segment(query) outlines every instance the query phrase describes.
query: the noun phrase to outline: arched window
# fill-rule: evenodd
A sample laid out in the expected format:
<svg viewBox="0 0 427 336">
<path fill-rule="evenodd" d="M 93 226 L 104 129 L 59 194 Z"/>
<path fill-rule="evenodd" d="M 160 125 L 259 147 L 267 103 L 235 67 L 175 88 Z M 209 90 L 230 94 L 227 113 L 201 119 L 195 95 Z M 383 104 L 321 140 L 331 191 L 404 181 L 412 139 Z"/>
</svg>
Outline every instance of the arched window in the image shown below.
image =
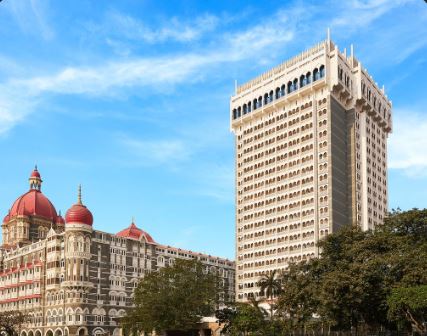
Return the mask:
<svg viewBox="0 0 427 336">
<path fill-rule="evenodd" d="M 311 82 L 311 72 L 308 72 L 306 75 L 306 84 L 310 84 Z"/>
<path fill-rule="evenodd" d="M 320 78 L 323 78 L 325 75 L 325 69 L 324 65 L 321 65 L 319 70 L 320 74 Z"/>
<path fill-rule="evenodd" d="M 293 82 L 293 91 L 296 91 L 298 88 L 298 79 L 295 78 Z"/>
<path fill-rule="evenodd" d="M 300 87 L 304 87 L 306 84 L 306 79 L 304 75 L 301 75 L 300 78 Z"/>
<path fill-rule="evenodd" d="M 237 110 L 235 109 L 233 109 L 233 119 L 236 119 L 237 117 Z"/>
<path fill-rule="evenodd" d="M 286 87 L 284 83 L 281 87 L 281 96 L 285 96 L 286 92 Z"/>
<path fill-rule="evenodd" d="M 239 106 L 237 110 L 238 112 L 237 111 L 238 117 L 241 117 L 241 107 Z"/>
<path fill-rule="evenodd" d="M 248 102 L 248 113 L 251 112 L 251 102 Z"/>
<path fill-rule="evenodd" d="M 275 98 L 278 99 L 281 97 L 281 92 L 279 86 L 277 89 L 276 87 L 275 94 Z"/>
<path fill-rule="evenodd" d="M 319 73 L 319 71 L 316 67 L 313 72 L 313 81 L 315 81 L 319 79 L 320 78 Z"/>
<path fill-rule="evenodd" d="M 273 101 L 274 93 L 273 91 L 270 91 L 269 95 L 268 99 L 269 97 L 269 102 L 272 102 Z"/>
<path fill-rule="evenodd" d="M 269 102 L 269 97 L 267 93 L 264 95 L 264 105 L 268 104 Z"/>
<path fill-rule="evenodd" d="M 258 99 L 258 108 L 262 107 L 262 98 L 261 95 Z"/>
<path fill-rule="evenodd" d="M 288 93 L 294 92 L 293 91 L 293 86 L 291 81 L 289 81 L 287 85 L 288 89 Z"/>
<path fill-rule="evenodd" d="M 243 115 L 247 114 L 248 113 L 247 106 L 245 103 L 243 106 Z"/>
</svg>

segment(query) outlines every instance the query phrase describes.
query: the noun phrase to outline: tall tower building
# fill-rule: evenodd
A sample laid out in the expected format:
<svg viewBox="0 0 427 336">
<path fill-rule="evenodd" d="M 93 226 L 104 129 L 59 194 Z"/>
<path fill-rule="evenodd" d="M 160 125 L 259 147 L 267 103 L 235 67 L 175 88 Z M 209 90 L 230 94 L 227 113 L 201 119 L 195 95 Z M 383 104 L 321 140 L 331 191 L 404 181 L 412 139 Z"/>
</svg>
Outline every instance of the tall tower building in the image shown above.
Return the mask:
<svg viewBox="0 0 427 336">
<path fill-rule="evenodd" d="M 289 262 L 296 262 L 319 256 L 316 242 L 345 224 L 357 225 L 366 231 L 382 223 L 387 211 L 387 138 L 392 129 L 391 102 L 352 53 L 341 52 L 329 38 L 325 41 L 236 88 L 236 93 L 231 98 L 230 108 L 231 128 L 235 135 L 236 175 L 236 299 L 242 301 L 259 295 L 257 283 L 261 275 L 277 270 L 285 270 Z"/>
</svg>

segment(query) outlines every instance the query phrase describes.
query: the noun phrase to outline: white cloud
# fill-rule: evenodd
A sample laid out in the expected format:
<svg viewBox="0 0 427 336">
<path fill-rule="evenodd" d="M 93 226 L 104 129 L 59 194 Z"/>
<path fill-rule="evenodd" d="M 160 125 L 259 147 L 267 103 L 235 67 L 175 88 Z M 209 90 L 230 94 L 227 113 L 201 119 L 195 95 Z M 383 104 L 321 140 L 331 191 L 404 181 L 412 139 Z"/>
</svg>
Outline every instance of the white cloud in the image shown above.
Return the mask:
<svg viewBox="0 0 427 336">
<path fill-rule="evenodd" d="M 132 160 L 131 164 L 141 166 L 172 165 L 176 164 L 177 162 L 187 160 L 191 154 L 191 149 L 182 141 L 178 139 L 142 140 L 125 136 L 119 137 L 119 142 L 126 150 L 130 152 L 132 156 L 131 160 Z"/>
<path fill-rule="evenodd" d="M 19 1 L 7 1 L 3 7 L 10 11 L 21 30 L 28 34 L 41 36 L 45 40 L 51 40 L 55 35 L 54 31 L 49 24 L 47 19 L 49 11 L 47 0 L 21 0 Z"/>
<path fill-rule="evenodd" d="M 102 33 L 109 38 L 116 37 L 139 41 L 143 41 L 150 44 L 161 43 L 168 41 L 185 42 L 191 42 L 200 39 L 206 33 L 213 31 L 217 26 L 220 20 L 217 16 L 205 14 L 198 17 L 192 20 L 182 21 L 181 19 L 174 17 L 160 24 L 158 28 L 152 28 L 142 21 L 130 15 L 126 15 L 116 11 L 113 11 L 108 13 L 106 22 L 101 25 L 91 25 L 88 29 L 98 33 Z"/>
<path fill-rule="evenodd" d="M 374 0 L 362 1 L 354 0 L 352 1 L 345 1 L 340 4 L 342 7 L 339 12 L 340 13 L 332 22 L 331 26 L 347 30 L 356 30 L 362 27 L 366 27 L 380 17 L 398 7 L 415 0 Z"/>
<path fill-rule="evenodd" d="M 36 105 L 33 101 L 48 94 L 84 95 L 95 96 L 114 96 L 122 90 L 145 86 L 167 90 L 169 86 L 181 83 L 189 83 L 200 80 L 214 67 L 226 63 L 237 62 L 255 57 L 253 52 L 258 52 L 258 56 L 271 53 L 275 48 L 279 48 L 278 40 L 283 42 L 293 39 L 292 29 L 282 25 L 278 29 L 273 20 L 240 32 L 229 34 L 217 41 L 218 45 L 213 46 L 205 51 L 187 53 L 162 57 L 140 58 L 110 61 L 103 64 L 81 67 L 68 67 L 52 74 L 27 78 L 14 78 L 0 85 L 12 95 L 3 95 L 2 107 L 0 111 L 0 135 L 28 116 Z M 16 95 L 20 99 L 13 99 Z"/>
<path fill-rule="evenodd" d="M 52 75 L 35 77 L 27 79 L 18 79 L 12 80 L 8 83 L 13 87 L 24 89 L 33 95 L 40 95 L 44 93 L 70 94 L 81 95 L 110 95 L 114 89 L 118 89 L 128 87 L 135 87 L 147 85 L 154 86 L 161 84 L 174 84 L 189 80 L 197 69 L 209 62 L 209 60 L 204 58 L 200 55 L 189 55 L 179 55 L 174 57 L 152 58 L 143 58 L 139 59 L 110 62 L 98 66 L 86 67 L 68 67 Z"/>
<path fill-rule="evenodd" d="M 193 83 L 214 74 L 214 70 L 227 71 L 226 65 L 245 62 L 257 63 L 264 62 L 277 52 L 282 52 L 288 42 L 294 40 L 297 32 L 301 38 L 316 31 L 316 27 L 326 27 L 325 20 L 317 15 L 322 10 L 320 6 L 298 4 L 285 10 L 280 9 L 258 23 L 240 31 L 216 36 L 202 49 L 195 47 L 183 53 L 156 57 L 131 57 L 128 50 L 124 52 L 125 58 L 111 60 L 100 64 L 76 67 L 70 66 L 53 73 L 25 78 L 12 78 L 0 85 L 9 93 L 4 94 L 0 114 L 0 134 L 11 128 L 31 113 L 37 104 L 33 102 L 51 94 L 98 96 L 115 96 L 122 93 L 131 94 L 135 92 L 135 88 L 148 87 L 167 93 L 172 86 L 182 83 Z M 218 18 L 208 15 L 197 18 L 190 22 L 181 22 L 176 19 L 156 29 L 149 29 L 142 22 L 113 12 L 117 24 L 122 25 L 121 34 L 132 34 L 149 42 L 172 40 L 188 41 L 199 38 L 204 32 L 215 29 L 218 23 Z M 383 1 L 377 0 L 368 2 L 352 1 L 347 7 L 356 9 L 356 14 L 352 13 L 353 20 L 346 11 L 340 11 L 339 16 L 335 18 L 335 25 L 343 25 L 341 31 L 349 30 L 344 25 L 355 20 L 361 24 L 368 24 L 391 9 L 407 1 Z M 409 53 L 423 45 L 412 46 Z M 310 29 L 307 28 L 306 22 L 310 22 Z"/>
<path fill-rule="evenodd" d="M 15 90 L 17 89 L 6 85 L 0 85 L 0 135 L 6 134 L 7 132 L 19 123 L 25 120 L 25 118 L 33 112 L 35 107 L 37 104 L 36 100 L 32 100 L 19 90 Z"/>
<path fill-rule="evenodd" d="M 406 174 L 412 176 L 427 175 L 427 115 L 401 108 L 394 113 L 395 117 L 393 122 L 394 128 L 389 140 L 389 168 L 403 170 Z"/>
</svg>

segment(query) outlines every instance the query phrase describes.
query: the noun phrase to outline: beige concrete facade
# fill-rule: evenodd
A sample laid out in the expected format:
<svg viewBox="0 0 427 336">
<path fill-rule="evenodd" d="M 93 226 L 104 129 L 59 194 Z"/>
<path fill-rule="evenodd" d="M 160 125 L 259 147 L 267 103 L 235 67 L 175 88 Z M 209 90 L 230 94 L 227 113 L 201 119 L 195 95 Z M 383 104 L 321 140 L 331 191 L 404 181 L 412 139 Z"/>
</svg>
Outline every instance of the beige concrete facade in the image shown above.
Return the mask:
<svg viewBox="0 0 427 336">
<path fill-rule="evenodd" d="M 256 284 L 260 276 L 273 270 L 285 270 L 290 262 L 296 262 L 319 256 L 317 242 L 343 225 L 350 224 L 359 226 L 365 230 L 370 229 L 381 223 L 387 212 L 387 138 L 392 129 L 391 102 L 356 58 L 351 49 L 350 55 L 340 52 L 337 46 L 328 39 L 239 87 L 230 102 L 230 124 L 235 135 L 236 233 L 236 299 L 241 302 L 252 296 L 258 297 L 259 291 Z"/>
</svg>

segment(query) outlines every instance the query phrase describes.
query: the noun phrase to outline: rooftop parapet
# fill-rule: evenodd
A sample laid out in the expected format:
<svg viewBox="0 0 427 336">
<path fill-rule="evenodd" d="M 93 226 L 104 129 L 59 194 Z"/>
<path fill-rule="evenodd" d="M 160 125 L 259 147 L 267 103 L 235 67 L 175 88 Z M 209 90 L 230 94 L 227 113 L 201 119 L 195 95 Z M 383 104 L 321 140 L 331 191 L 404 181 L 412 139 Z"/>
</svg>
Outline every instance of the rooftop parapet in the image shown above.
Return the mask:
<svg viewBox="0 0 427 336">
<path fill-rule="evenodd" d="M 273 78 L 273 76 L 281 72 L 282 72 L 298 63 L 323 50 L 327 47 L 327 40 L 320 42 L 313 47 L 303 52 L 273 68 L 267 71 L 253 79 L 237 87 L 235 95 L 237 95 L 259 84 L 263 81 Z M 335 45 L 331 42 L 330 42 L 332 47 Z"/>
</svg>

